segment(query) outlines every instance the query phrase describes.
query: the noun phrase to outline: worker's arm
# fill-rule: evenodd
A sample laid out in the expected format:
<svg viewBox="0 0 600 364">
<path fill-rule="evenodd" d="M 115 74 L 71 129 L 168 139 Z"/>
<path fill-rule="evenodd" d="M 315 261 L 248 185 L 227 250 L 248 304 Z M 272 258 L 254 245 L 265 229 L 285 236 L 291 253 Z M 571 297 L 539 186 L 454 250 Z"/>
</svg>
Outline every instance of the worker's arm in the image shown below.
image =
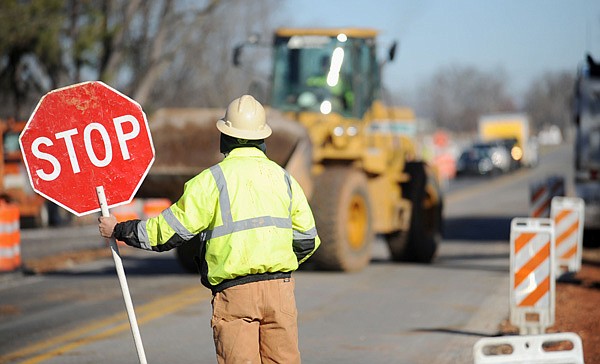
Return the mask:
<svg viewBox="0 0 600 364">
<path fill-rule="evenodd" d="M 152 244 L 148 236 L 148 232 L 147 228 L 148 220 L 130 220 L 119 223 L 112 214 L 110 217 L 99 217 L 99 229 L 102 236 L 108 238 L 113 237 L 118 240 L 123 242 L 130 246 L 146 250 L 158 251 L 158 252 L 170 250 L 189 240 L 189 235 L 181 234 L 174 232 L 164 241 L 157 240 L 159 244 Z"/>
<path fill-rule="evenodd" d="M 293 249 L 300 265 L 311 256 L 320 244 L 320 239 L 316 231 L 315 220 L 305 195 L 302 189 L 299 185 L 296 180 L 291 177 L 292 197 L 292 217 L 293 239 Z"/>
<path fill-rule="evenodd" d="M 183 194 L 179 200 L 157 216 L 146 220 L 133 220 L 117 223 L 113 216 L 109 218 L 100 218 L 100 231 L 103 236 L 108 237 L 112 236 L 118 240 L 136 248 L 161 252 L 173 249 L 191 239 L 206 228 L 212 219 L 212 213 L 216 199 L 213 191 L 214 181 L 210 174 L 202 173 L 186 183 Z"/>
</svg>

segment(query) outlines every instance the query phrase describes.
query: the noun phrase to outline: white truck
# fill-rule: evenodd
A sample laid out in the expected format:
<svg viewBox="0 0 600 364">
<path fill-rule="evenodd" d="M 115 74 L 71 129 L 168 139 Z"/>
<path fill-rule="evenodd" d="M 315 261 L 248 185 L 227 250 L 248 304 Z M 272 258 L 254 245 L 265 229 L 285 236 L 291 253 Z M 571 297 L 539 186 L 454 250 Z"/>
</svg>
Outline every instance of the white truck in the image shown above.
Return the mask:
<svg viewBox="0 0 600 364">
<path fill-rule="evenodd" d="M 579 68 L 575 86 L 573 109 L 573 119 L 576 128 L 575 153 L 575 179 L 574 183 L 577 196 L 582 198 L 585 203 L 585 214 L 584 223 L 586 229 L 600 229 L 600 63 L 596 63 L 589 54 L 586 63 Z"/>
<path fill-rule="evenodd" d="M 538 162 L 538 146 L 536 141 L 531 137 L 529 117 L 523 113 L 515 113 L 511 114 L 494 114 L 484 115 L 479 118 L 478 125 L 478 134 L 481 141 L 505 141 L 511 155 L 516 164 L 530 167 L 534 167 Z"/>
</svg>

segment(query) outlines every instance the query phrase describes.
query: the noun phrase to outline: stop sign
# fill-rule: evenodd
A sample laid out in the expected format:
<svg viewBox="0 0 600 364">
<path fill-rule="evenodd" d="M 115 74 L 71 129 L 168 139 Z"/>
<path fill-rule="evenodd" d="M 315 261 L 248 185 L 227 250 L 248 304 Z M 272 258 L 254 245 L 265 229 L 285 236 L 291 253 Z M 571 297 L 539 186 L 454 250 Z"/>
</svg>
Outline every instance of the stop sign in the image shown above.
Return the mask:
<svg viewBox="0 0 600 364">
<path fill-rule="evenodd" d="M 49 92 L 41 99 L 26 125 L 19 139 L 24 160 L 33 189 L 41 195 L 79 216 L 100 210 L 96 187 L 103 186 L 109 208 L 130 202 L 154 161 L 154 149 L 146 117 L 139 104 L 114 89 L 99 81 L 81 83 Z"/>
</svg>

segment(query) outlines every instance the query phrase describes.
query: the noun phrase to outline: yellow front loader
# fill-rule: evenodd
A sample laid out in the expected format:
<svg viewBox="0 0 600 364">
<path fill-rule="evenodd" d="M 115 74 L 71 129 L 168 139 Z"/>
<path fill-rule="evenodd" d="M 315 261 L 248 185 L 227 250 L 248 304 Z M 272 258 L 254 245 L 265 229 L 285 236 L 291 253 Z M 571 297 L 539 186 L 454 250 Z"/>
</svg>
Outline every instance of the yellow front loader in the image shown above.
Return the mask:
<svg viewBox="0 0 600 364">
<path fill-rule="evenodd" d="M 322 245 L 311 259 L 319 269 L 353 271 L 363 269 L 371 261 L 371 249 L 377 235 L 385 238 L 393 261 L 432 262 L 442 233 L 442 197 L 433 171 L 417 157 L 416 148 L 410 130 L 414 130 L 416 121 L 411 109 L 384 106 L 381 95 L 381 67 L 394 58 L 395 46 L 391 47 L 386 61 L 377 60 L 376 31 L 369 29 L 284 29 L 276 30 L 271 46 L 273 53 L 273 69 L 268 100 L 259 100 L 268 106 L 268 120 L 274 130 L 273 136 L 267 139 L 267 155 L 290 171 L 303 187 L 313 208 Z M 138 194 L 147 195 L 160 190 L 160 183 L 149 189 L 153 181 L 166 181 L 175 176 L 175 166 L 160 160 L 162 152 L 182 144 L 180 138 L 194 138 L 193 125 L 205 124 L 201 142 L 195 137 L 195 143 L 202 146 L 203 152 L 193 152 L 188 148 L 184 152 L 197 158 L 193 169 L 179 175 L 184 179 L 219 160 L 218 149 L 218 135 L 214 123 L 221 115 L 215 110 L 197 110 L 195 115 L 182 116 L 193 111 L 180 110 L 181 132 L 174 132 L 177 110 L 169 110 L 161 120 L 150 122 L 157 152 L 157 161 Z M 181 263 L 192 271 L 191 257 L 199 251 L 189 244 L 178 253 Z M 258 44 L 250 41 L 234 49 L 234 65 L 240 65 L 244 47 Z M 161 138 L 169 138 L 168 129 L 173 141 L 162 146 Z M 200 166 L 197 161 L 199 154 L 208 159 Z M 179 167 L 181 172 L 188 168 L 185 164 Z"/>
</svg>

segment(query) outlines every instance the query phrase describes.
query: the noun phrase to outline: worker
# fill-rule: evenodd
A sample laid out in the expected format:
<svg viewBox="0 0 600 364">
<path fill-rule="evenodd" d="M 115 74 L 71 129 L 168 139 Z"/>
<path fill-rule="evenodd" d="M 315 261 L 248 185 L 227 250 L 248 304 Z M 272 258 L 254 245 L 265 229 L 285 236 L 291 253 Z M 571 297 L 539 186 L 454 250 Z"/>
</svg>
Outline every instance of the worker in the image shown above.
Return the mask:
<svg viewBox="0 0 600 364">
<path fill-rule="evenodd" d="M 309 87 L 321 88 L 326 90 L 340 102 L 343 109 L 346 110 L 351 110 L 354 102 L 354 94 L 348 86 L 341 71 L 341 63 L 336 66 L 331 64 L 331 59 L 328 55 L 321 57 L 320 66 L 321 68 L 319 73 L 309 77 L 306 80 L 306 85 Z"/>
<path fill-rule="evenodd" d="M 198 235 L 203 242 L 198 263 L 203 284 L 212 290 L 213 297 L 212 304 L 213 312 L 211 323 L 218 363 L 299 363 L 297 316 L 292 273 L 313 254 L 320 244 L 313 215 L 303 191 L 298 183 L 286 170 L 267 158 L 264 140 L 273 132 L 267 123 L 263 106 L 250 95 L 244 95 L 230 103 L 223 118 L 215 124 L 221 133 L 220 150 L 225 157 L 221 162 L 203 171 L 186 183 L 180 199 L 156 217 L 145 220 L 133 220 L 117 223 L 114 216 L 99 218 L 99 231 L 104 238 L 113 237 L 133 247 L 161 252 L 174 248 Z"/>
</svg>

